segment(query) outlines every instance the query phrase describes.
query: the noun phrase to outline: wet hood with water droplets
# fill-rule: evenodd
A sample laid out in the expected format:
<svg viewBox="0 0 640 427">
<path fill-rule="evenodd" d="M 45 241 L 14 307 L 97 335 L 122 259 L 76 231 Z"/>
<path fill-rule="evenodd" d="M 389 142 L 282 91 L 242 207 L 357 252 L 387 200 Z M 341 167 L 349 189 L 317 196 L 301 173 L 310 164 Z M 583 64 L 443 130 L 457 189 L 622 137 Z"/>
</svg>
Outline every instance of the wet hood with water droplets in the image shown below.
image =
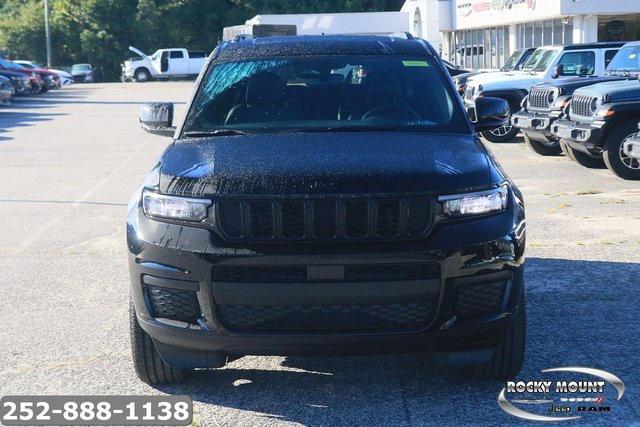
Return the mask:
<svg viewBox="0 0 640 427">
<path fill-rule="evenodd" d="M 321 132 L 317 133 L 293 133 L 259 134 L 178 140 L 168 148 L 163 156 L 160 168 L 159 190 L 163 193 L 188 197 L 206 197 L 242 195 L 392 193 L 449 193 L 491 186 L 495 169 L 484 148 L 472 135 L 406 132 Z"/>
</svg>

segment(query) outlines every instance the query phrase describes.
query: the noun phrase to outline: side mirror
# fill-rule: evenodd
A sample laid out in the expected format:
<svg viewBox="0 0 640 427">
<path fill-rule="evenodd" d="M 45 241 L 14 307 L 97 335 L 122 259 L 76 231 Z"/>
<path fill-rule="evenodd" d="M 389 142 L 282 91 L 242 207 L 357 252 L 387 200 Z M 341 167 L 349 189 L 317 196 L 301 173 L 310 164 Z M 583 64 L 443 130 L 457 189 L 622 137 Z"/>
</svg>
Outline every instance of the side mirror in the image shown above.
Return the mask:
<svg viewBox="0 0 640 427">
<path fill-rule="evenodd" d="M 139 121 L 142 128 L 146 131 L 150 133 L 165 136 L 173 136 L 176 127 L 172 127 L 174 109 L 174 105 L 171 103 L 150 103 L 141 106 L 139 114 Z"/>
<path fill-rule="evenodd" d="M 510 110 L 508 102 L 504 99 L 493 97 L 482 97 L 482 96 L 475 99 L 475 107 L 469 112 L 475 132 L 486 131 L 509 125 L 510 117 Z"/>
<path fill-rule="evenodd" d="M 555 79 L 556 79 L 561 76 L 564 75 L 564 67 L 562 64 L 558 64 L 555 68 L 554 72 L 551 77 Z"/>
</svg>

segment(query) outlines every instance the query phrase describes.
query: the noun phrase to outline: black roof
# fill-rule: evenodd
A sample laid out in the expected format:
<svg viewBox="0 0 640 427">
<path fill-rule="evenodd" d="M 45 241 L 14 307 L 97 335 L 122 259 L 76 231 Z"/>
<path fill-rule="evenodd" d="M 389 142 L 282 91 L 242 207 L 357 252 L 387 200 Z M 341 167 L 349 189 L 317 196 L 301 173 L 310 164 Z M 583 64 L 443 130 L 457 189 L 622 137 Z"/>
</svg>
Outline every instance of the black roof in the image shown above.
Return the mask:
<svg viewBox="0 0 640 427">
<path fill-rule="evenodd" d="M 223 43 L 217 47 L 214 56 L 218 59 L 232 59 L 256 57 L 323 55 L 364 54 L 375 55 L 393 54 L 410 55 L 431 55 L 427 42 L 420 39 L 401 36 L 371 36 L 349 35 L 306 35 L 304 36 L 283 36 L 248 38 Z"/>
<path fill-rule="evenodd" d="M 628 42 L 622 41 L 615 41 L 613 42 L 597 42 L 591 43 L 573 44 L 564 46 L 564 50 L 572 50 L 593 49 L 612 47 L 614 48 L 617 47 L 621 47 Z"/>
</svg>

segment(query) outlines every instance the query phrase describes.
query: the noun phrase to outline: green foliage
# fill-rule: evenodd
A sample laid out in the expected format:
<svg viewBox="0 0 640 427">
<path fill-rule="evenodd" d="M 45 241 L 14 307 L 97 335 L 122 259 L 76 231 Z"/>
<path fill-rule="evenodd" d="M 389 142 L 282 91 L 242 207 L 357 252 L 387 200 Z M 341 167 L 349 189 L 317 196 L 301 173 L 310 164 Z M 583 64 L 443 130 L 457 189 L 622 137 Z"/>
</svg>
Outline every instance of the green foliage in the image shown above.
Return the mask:
<svg viewBox="0 0 640 427">
<path fill-rule="evenodd" d="M 220 40 L 223 27 L 240 24 L 258 14 L 287 13 L 355 12 L 389 10 L 399 10 L 402 0 L 58 0 L 50 0 L 50 22 L 53 61 L 55 66 L 69 65 L 73 63 L 87 62 L 93 64 L 100 80 L 116 80 L 120 72 L 120 63 L 132 54 L 126 50 L 130 44 L 150 53 L 161 47 L 183 47 L 210 52 Z M 4 52 L 15 58 L 35 60 L 42 63 L 46 61 L 43 0 L 0 0 L 0 52 Z"/>
</svg>

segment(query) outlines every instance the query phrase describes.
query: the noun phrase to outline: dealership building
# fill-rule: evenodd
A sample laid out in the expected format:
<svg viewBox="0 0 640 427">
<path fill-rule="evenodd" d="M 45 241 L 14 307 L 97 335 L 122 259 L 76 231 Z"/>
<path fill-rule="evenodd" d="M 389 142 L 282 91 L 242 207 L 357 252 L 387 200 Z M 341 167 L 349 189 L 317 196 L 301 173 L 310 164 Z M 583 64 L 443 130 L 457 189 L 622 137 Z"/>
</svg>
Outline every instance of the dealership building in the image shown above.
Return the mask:
<svg viewBox="0 0 640 427">
<path fill-rule="evenodd" d="M 388 34 L 405 31 L 429 41 L 441 54 L 443 58 L 466 68 L 500 68 L 511 53 L 518 49 L 556 44 L 585 43 L 603 41 L 640 40 L 640 0 L 407 0 L 399 12 L 275 15 L 258 15 L 242 25 L 228 28 L 228 33 L 249 32 L 251 26 L 260 24 L 281 25 L 296 25 L 297 34 Z"/>
<path fill-rule="evenodd" d="M 503 65 L 511 53 L 518 49 L 554 44 L 584 43 L 602 41 L 640 40 L 640 0 L 408 0 L 401 9 L 409 14 L 410 32 L 426 39 L 436 45 L 445 59 L 467 68 L 498 68 Z"/>
</svg>

